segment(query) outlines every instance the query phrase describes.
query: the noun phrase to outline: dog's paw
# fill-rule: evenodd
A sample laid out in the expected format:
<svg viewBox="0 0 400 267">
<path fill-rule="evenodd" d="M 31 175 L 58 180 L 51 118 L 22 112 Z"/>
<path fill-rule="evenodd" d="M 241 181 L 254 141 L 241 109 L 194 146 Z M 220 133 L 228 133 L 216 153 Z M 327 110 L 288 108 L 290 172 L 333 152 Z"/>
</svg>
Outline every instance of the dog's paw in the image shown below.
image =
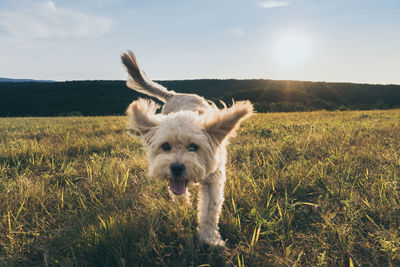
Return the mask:
<svg viewBox="0 0 400 267">
<path fill-rule="evenodd" d="M 198 236 L 201 243 L 206 244 L 213 246 L 219 246 L 224 247 L 225 245 L 225 241 L 223 241 L 217 229 L 199 229 L 198 232 Z"/>
</svg>

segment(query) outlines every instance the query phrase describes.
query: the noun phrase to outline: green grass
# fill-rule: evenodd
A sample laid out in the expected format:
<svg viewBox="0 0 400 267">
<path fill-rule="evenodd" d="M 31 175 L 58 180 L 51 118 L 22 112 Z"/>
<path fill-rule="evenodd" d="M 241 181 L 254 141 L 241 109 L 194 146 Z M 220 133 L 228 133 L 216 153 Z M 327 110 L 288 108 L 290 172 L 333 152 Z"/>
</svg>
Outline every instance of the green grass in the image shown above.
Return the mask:
<svg viewBox="0 0 400 267">
<path fill-rule="evenodd" d="M 258 114 L 247 121 L 229 146 L 228 175 L 225 190 L 225 199 L 220 224 L 222 237 L 227 240 L 226 248 L 213 248 L 200 245 L 196 236 L 196 188 L 192 188 L 194 206 L 188 210 L 174 204 L 169 197 L 167 184 L 147 176 L 147 166 L 145 152 L 139 142 L 125 135 L 126 117 L 26 118 L 0 118 L 0 264 L 11 266 L 53 265 L 74 266 L 130 266 L 134 265 L 205 266 L 237 265 L 308 266 L 391 266 L 400 266 L 400 110 L 385 111 Z"/>
</svg>

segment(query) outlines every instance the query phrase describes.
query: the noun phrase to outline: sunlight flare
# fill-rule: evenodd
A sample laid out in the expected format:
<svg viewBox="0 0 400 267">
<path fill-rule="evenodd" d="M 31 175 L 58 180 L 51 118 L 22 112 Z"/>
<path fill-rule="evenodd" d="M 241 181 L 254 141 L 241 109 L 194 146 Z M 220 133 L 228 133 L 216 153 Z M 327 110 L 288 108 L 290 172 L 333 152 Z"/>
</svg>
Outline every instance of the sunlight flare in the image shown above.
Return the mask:
<svg viewBox="0 0 400 267">
<path fill-rule="evenodd" d="M 279 36 L 276 40 L 272 47 L 271 52 L 272 56 L 278 65 L 287 68 L 291 68 L 296 67 L 302 64 L 306 61 L 310 54 L 312 49 L 312 42 L 311 38 L 308 34 L 296 32 L 290 33 L 285 33 Z"/>
</svg>

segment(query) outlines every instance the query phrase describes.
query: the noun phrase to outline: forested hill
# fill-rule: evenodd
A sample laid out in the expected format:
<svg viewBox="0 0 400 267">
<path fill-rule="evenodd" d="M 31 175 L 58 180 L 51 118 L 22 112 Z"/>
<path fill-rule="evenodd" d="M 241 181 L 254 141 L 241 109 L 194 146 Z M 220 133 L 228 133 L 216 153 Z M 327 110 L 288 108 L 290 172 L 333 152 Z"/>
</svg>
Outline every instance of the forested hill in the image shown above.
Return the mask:
<svg viewBox="0 0 400 267">
<path fill-rule="evenodd" d="M 303 111 L 324 109 L 328 110 L 341 109 L 375 109 L 400 108 L 400 85 L 378 85 L 342 83 L 262 80 L 215 80 L 205 79 L 200 80 L 158 81 L 168 88 L 177 92 L 196 93 L 214 101 L 221 99 L 229 105 L 233 99 L 238 100 L 248 99 L 254 103 L 257 112 L 280 111 Z M 7 82 L 0 83 L 0 116 L 47 116 L 80 115 L 113 115 L 124 114 L 126 108 L 130 102 L 141 95 L 127 88 L 124 81 L 68 81 L 66 82 L 21 82 L 17 83 Z"/>
</svg>

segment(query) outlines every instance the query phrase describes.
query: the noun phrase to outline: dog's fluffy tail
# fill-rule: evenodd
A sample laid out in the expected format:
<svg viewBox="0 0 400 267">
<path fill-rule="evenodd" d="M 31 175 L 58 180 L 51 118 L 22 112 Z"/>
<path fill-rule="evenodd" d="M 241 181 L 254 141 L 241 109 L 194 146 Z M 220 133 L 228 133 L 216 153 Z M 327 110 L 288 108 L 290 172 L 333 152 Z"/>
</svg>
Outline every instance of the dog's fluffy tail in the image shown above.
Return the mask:
<svg viewBox="0 0 400 267">
<path fill-rule="evenodd" d="M 174 93 L 176 92 L 167 90 L 165 87 L 149 79 L 146 75 L 140 68 L 137 62 L 137 59 L 132 51 L 128 50 L 127 53 L 122 54 L 121 58 L 122 62 L 125 66 L 130 76 L 126 83 L 128 87 L 136 91 L 158 98 L 160 101 L 165 102 L 171 97 L 176 94 Z"/>
</svg>

